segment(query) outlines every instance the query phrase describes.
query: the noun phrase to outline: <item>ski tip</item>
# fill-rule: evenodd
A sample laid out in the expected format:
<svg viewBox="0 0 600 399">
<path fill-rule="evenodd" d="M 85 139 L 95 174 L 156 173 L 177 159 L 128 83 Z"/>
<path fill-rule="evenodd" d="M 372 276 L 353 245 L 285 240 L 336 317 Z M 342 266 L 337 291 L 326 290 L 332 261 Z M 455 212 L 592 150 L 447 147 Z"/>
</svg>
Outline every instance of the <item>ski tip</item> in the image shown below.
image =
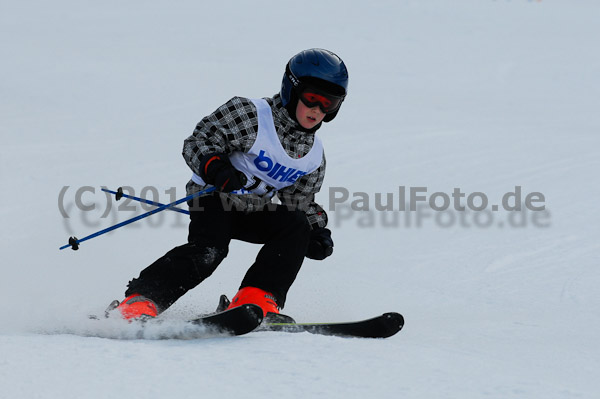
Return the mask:
<svg viewBox="0 0 600 399">
<path fill-rule="evenodd" d="M 248 333 L 257 328 L 263 319 L 263 311 L 259 306 L 252 304 L 246 304 L 192 320 L 191 323 L 202 325 L 208 328 L 209 332 L 228 335 L 240 335 Z"/>
<path fill-rule="evenodd" d="M 224 328 L 229 331 L 234 335 L 240 335 L 245 334 L 253 330 L 261 324 L 263 320 L 263 312 L 262 308 L 254 304 L 245 304 L 222 312 L 221 315 L 232 314 L 237 320 L 230 325 L 230 328 Z"/>
<path fill-rule="evenodd" d="M 262 322 L 264 315 L 262 308 L 260 306 L 253 304 L 244 304 L 246 305 L 241 305 L 241 307 L 245 308 L 248 313 L 257 319 L 259 324 Z"/>
<path fill-rule="evenodd" d="M 394 312 L 390 312 L 382 314 L 382 319 L 384 320 L 387 327 L 387 334 L 382 335 L 385 338 L 389 337 L 400 331 L 403 327 L 405 322 L 403 317 L 400 313 Z"/>
</svg>

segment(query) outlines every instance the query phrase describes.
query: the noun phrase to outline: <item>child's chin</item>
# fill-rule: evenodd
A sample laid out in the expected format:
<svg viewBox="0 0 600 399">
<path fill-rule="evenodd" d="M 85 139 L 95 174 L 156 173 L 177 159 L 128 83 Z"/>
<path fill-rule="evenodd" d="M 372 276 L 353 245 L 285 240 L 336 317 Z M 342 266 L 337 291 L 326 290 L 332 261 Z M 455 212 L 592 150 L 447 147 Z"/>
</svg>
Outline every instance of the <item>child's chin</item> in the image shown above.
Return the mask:
<svg viewBox="0 0 600 399">
<path fill-rule="evenodd" d="M 308 119 L 304 122 L 303 126 L 304 128 L 309 129 L 310 129 L 316 126 L 318 122 L 316 120 Z"/>
</svg>

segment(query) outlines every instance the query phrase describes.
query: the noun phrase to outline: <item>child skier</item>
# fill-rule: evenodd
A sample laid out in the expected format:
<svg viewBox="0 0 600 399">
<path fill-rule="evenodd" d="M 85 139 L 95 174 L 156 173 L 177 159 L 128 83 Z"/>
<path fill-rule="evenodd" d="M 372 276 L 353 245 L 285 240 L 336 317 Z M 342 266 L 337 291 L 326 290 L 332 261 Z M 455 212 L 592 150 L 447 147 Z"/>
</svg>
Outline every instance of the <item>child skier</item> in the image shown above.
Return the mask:
<svg viewBox="0 0 600 399">
<path fill-rule="evenodd" d="M 188 195 L 213 185 L 217 190 L 190 201 L 190 219 L 188 242 L 171 250 L 142 271 L 138 277 L 130 281 L 122 304 L 115 301 L 111 308 L 127 319 L 157 316 L 188 291 L 210 276 L 227 255 L 230 240 L 235 239 L 263 245 L 254 262 L 247 272 L 234 299 L 223 307 L 229 308 L 248 303 L 259 305 L 265 314 L 277 314 L 284 306 L 289 288 L 293 283 L 305 257 L 321 261 L 333 253 L 333 245 L 325 211 L 313 199 L 322 186 L 326 165 L 321 140 L 315 135 L 321 125 L 334 119 L 347 93 L 348 73 L 344 62 L 332 52 L 321 49 L 308 49 L 291 58 L 286 67 L 280 92 L 272 97 L 257 100 L 235 97 L 198 123 L 192 135 L 184 141 L 183 157 L 194 174 L 186 187 Z M 271 203 L 275 195 L 282 204 Z"/>
</svg>

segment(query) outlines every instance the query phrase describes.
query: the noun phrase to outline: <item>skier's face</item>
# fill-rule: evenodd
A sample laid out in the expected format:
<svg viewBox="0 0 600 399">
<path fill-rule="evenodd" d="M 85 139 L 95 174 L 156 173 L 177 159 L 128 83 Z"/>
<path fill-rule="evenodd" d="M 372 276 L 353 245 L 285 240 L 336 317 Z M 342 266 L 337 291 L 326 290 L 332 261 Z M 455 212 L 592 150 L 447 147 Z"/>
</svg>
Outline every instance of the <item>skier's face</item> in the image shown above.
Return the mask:
<svg viewBox="0 0 600 399">
<path fill-rule="evenodd" d="M 298 101 L 296 112 L 296 117 L 298 121 L 302 127 L 309 130 L 321 123 L 326 114 L 321 111 L 320 106 L 315 106 L 311 108 L 307 107 L 302 101 Z"/>
</svg>

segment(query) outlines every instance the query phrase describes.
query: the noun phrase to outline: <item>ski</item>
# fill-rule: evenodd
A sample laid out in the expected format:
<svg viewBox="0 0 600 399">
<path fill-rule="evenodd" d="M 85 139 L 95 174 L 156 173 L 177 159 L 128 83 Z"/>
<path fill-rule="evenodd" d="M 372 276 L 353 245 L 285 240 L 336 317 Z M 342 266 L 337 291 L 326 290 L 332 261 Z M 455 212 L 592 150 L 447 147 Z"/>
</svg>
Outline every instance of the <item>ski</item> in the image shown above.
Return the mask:
<svg viewBox="0 0 600 399">
<path fill-rule="evenodd" d="M 275 320 L 267 320 L 256 330 L 267 331 L 298 332 L 307 332 L 315 334 L 345 337 L 370 338 L 387 338 L 392 336 L 399 332 L 404 325 L 404 319 L 401 314 L 394 312 L 390 312 L 369 319 L 358 321 L 330 323 L 298 323 L 290 321 L 282 322 Z"/>
<path fill-rule="evenodd" d="M 113 319 L 110 325 L 103 324 L 101 329 L 94 329 L 82 335 L 119 339 L 152 339 L 156 340 L 177 339 L 186 340 L 222 336 L 236 336 L 246 334 L 256 329 L 263 320 L 263 311 L 259 306 L 252 304 L 246 304 L 238 307 L 184 321 L 164 319 L 160 317 L 141 320 L 137 320 L 121 324 L 119 328 L 114 322 L 126 322 L 122 319 Z M 88 318 L 100 321 L 109 319 L 104 317 L 90 316 Z"/>
<path fill-rule="evenodd" d="M 231 335 L 242 335 L 250 332 L 257 328 L 261 323 L 263 319 L 263 311 L 259 306 L 252 304 L 246 304 L 234 308 L 210 315 L 204 316 L 191 320 L 190 323 L 194 325 L 198 325 L 208 329 L 209 331 L 220 334 Z"/>
</svg>

